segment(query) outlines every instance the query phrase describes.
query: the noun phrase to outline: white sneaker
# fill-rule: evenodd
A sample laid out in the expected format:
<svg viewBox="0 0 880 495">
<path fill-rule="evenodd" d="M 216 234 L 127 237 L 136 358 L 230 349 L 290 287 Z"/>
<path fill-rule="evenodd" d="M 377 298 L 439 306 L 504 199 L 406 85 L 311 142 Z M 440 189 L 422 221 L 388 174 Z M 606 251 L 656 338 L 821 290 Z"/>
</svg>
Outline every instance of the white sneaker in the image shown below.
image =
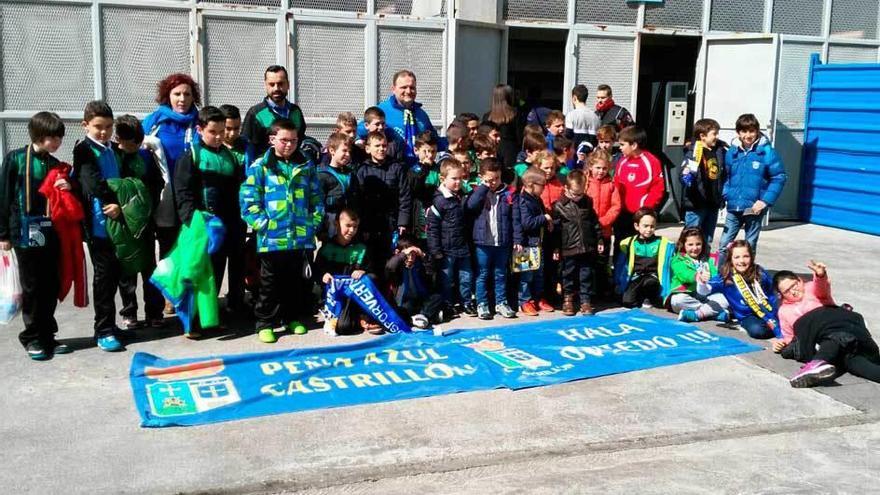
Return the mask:
<svg viewBox="0 0 880 495">
<path fill-rule="evenodd" d="M 421 314 L 417 314 L 412 317 L 413 326 L 420 329 L 427 329 L 430 325 L 429 319 L 425 315 Z"/>
<path fill-rule="evenodd" d="M 649 309 L 654 308 L 653 304 L 647 299 L 646 298 L 643 302 L 641 307 L 645 309 Z"/>
</svg>

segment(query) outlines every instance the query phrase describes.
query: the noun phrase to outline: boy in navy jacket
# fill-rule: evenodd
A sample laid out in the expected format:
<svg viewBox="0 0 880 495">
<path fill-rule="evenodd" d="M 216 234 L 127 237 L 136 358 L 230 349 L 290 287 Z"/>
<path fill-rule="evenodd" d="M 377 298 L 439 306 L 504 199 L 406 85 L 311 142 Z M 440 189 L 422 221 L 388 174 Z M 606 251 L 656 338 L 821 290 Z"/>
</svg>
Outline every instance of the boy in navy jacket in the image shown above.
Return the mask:
<svg viewBox="0 0 880 495">
<path fill-rule="evenodd" d="M 719 266 L 723 265 L 727 252 L 727 245 L 735 239 L 740 229 L 745 228 L 745 238 L 755 251 L 759 235 L 767 208 L 773 205 L 781 193 L 787 179 L 783 164 L 767 138 L 760 131 L 760 125 L 754 114 L 743 114 L 736 121 L 737 138 L 733 141 L 725 156 L 725 166 L 727 171 L 722 194 L 727 204 L 727 214 L 719 249 Z"/>
<path fill-rule="evenodd" d="M 115 296 L 122 272 L 122 268 L 106 229 L 106 218 L 115 219 L 123 214 L 115 193 L 110 188 L 106 179 L 120 178 L 120 168 L 110 143 L 114 122 L 112 110 L 105 101 L 91 101 L 85 106 L 82 124 L 88 135 L 73 148 L 73 168 L 80 185 L 85 216 L 84 222 L 91 260 L 94 268 L 93 289 L 93 303 L 95 314 L 94 330 L 96 342 L 100 349 L 110 352 L 123 351 L 124 347 L 118 339 L 118 328 L 115 321 Z"/>
<path fill-rule="evenodd" d="M 439 265 L 439 283 L 447 312 L 458 303 L 453 295 L 453 289 L 457 280 L 462 311 L 471 316 L 477 315 L 476 306 L 471 300 L 471 284 L 472 274 L 470 254 L 465 231 L 466 226 L 463 200 L 461 192 L 465 171 L 461 163 L 453 158 L 448 158 L 441 163 L 440 172 L 441 183 L 436 192 L 431 206 L 427 213 L 428 250 L 431 256 Z"/>
<path fill-rule="evenodd" d="M 551 216 L 545 212 L 541 197 L 546 182 L 545 173 L 535 167 L 531 167 L 522 175 L 523 189 L 517 199 L 513 214 L 514 251 L 521 252 L 526 248 L 541 247 L 544 235 L 544 230 L 552 231 L 553 225 Z M 520 311 L 529 316 L 538 316 L 537 301 L 541 301 L 543 294 L 543 259 L 540 267 L 534 270 L 520 272 L 520 286 L 518 295 L 519 299 Z"/>
<path fill-rule="evenodd" d="M 371 132 L 366 138 L 366 150 L 370 158 L 358 167 L 351 179 L 352 196 L 361 216 L 361 232 L 368 249 L 369 256 L 373 264 L 370 268 L 371 273 L 383 273 L 385 264 L 392 254 L 394 233 L 402 234 L 409 226 L 412 196 L 404 165 L 388 156 L 388 140 L 383 132 Z"/>
<path fill-rule="evenodd" d="M 495 158 L 486 158 L 480 164 L 480 184 L 473 190 L 466 203 L 466 210 L 475 217 L 472 232 L 478 270 L 476 281 L 477 314 L 480 319 L 491 320 L 487 281 L 491 274 L 494 279 L 495 312 L 506 318 L 516 318 L 516 312 L 507 304 L 506 285 L 507 273 L 513 241 L 513 211 L 516 195 L 514 190 L 501 182 L 501 167 Z"/>
</svg>

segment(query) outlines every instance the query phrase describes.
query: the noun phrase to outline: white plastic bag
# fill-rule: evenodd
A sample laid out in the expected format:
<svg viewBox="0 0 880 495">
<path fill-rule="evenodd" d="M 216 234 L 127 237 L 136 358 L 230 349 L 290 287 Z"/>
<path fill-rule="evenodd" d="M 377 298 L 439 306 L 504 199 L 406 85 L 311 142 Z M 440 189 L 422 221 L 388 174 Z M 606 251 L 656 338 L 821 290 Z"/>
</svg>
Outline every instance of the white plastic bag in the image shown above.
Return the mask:
<svg viewBox="0 0 880 495">
<path fill-rule="evenodd" d="M 10 323 L 18 314 L 21 310 L 22 300 L 22 290 L 19 278 L 18 263 L 14 250 L 7 251 L 0 251 L 0 324 L 5 325 Z"/>
</svg>

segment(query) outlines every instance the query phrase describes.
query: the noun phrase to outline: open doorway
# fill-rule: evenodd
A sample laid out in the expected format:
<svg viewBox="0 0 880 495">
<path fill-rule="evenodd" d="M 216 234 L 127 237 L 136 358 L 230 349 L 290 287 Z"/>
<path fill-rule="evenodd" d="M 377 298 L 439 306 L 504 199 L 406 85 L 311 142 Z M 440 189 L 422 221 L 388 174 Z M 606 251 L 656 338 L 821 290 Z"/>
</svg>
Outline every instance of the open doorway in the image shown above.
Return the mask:
<svg viewBox="0 0 880 495">
<path fill-rule="evenodd" d="M 691 139 L 695 101 L 694 87 L 697 59 L 701 41 L 700 37 L 642 34 L 640 38 L 640 46 L 638 92 L 638 102 L 636 110 L 636 120 L 647 132 L 647 148 L 659 158 L 665 169 L 666 186 L 669 196 L 660 213 L 663 220 L 680 220 L 681 188 L 679 177 L 679 167 L 684 157 L 684 144 Z"/>
<path fill-rule="evenodd" d="M 567 30 L 517 27 L 511 27 L 509 31 L 508 44 L 508 65 L 507 82 L 516 92 L 518 101 L 527 101 L 531 95 L 533 100 L 526 104 L 530 106 L 536 104 L 553 109 L 563 109 L 563 95 L 565 56 L 565 49 Z"/>
<path fill-rule="evenodd" d="M 664 125 L 666 114 L 666 85 L 671 82 L 687 82 L 687 124 L 685 136 L 689 139 L 694 116 L 695 96 L 693 92 L 700 41 L 700 37 L 645 34 L 641 35 L 638 89 L 638 106 L 636 110 L 636 121 L 648 131 L 648 149 L 660 151 L 664 148 Z"/>
</svg>

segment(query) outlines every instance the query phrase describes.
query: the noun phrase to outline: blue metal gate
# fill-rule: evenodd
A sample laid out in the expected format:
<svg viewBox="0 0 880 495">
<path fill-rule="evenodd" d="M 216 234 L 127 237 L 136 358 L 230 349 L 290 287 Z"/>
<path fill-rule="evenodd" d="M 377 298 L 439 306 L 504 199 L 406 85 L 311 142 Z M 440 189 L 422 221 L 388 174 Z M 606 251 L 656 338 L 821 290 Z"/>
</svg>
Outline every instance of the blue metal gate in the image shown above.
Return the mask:
<svg viewBox="0 0 880 495">
<path fill-rule="evenodd" d="M 813 223 L 880 235 L 880 139 L 880 64 L 822 64 L 817 53 L 811 59 L 807 97 L 800 212 L 802 219 Z"/>
</svg>

